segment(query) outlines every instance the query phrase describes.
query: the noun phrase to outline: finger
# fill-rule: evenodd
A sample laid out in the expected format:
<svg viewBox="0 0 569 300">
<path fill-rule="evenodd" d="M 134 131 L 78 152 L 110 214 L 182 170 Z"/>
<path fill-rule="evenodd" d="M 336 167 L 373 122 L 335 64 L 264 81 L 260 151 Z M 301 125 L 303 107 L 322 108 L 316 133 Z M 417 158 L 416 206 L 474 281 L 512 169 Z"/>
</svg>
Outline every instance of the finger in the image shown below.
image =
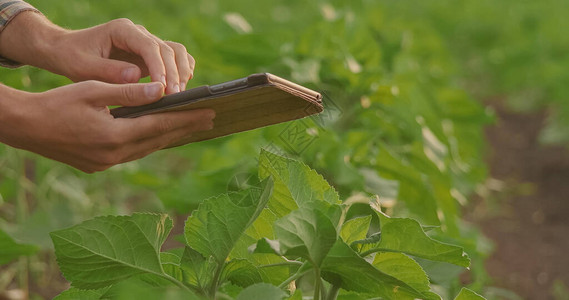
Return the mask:
<svg viewBox="0 0 569 300">
<path fill-rule="evenodd" d="M 115 127 L 118 133 L 123 135 L 125 141 L 134 142 L 167 134 L 182 128 L 188 133 L 202 131 L 211 129 L 213 125 L 212 121 L 215 116 L 215 112 L 210 109 L 201 109 L 199 110 L 179 111 L 154 114 L 131 119 L 115 119 L 116 123 Z"/>
<path fill-rule="evenodd" d="M 189 79 L 192 79 L 194 77 L 195 67 L 195 60 L 192 55 L 191 56 L 188 52 L 187 57 L 188 55 L 188 59 L 190 63 L 191 73 Z"/>
<path fill-rule="evenodd" d="M 180 86 L 181 91 L 185 90 L 188 81 L 193 71 L 193 65 L 190 64 L 189 55 L 185 47 L 181 44 L 174 42 L 168 41 L 164 42 L 173 49 L 175 53 L 175 58 L 178 71 Z"/>
<path fill-rule="evenodd" d="M 153 39 L 158 43 L 160 47 L 160 51 L 166 72 L 166 94 L 176 93 L 180 91 L 180 80 L 177 65 L 176 67 L 175 51 L 170 46 L 170 45 L 160 39 L 148 31 L 144 26 L 140 25 L 135 25 L 139 30 L 144 33 L 149 37 Z"/>
<path fill-rule="evenodd" d="M 153 39 L 159 44 L 161 56 L 163 61 L 166 73 L 166 94 L 170 94 L 175 93 L 180 91 L 180 81 L 177 66 L 176 67 L 175 51 L 166 43 L 148 31 L 144 26 L 140 25 L 135 25 L 139 30 L 144 33 L 149 37 Z"/>
<path fill-rule="evenodd" d="M 166 80 L 167 84 L 166 89 L 166 94 L 176 93 L 180 91 L 180 81 L 177 64 L 176 65 L 175 52 L 171 47 L 165 43 L 161 41 L 159 41 L 162 58 L 165 66 L 166 72 Z"/>
<path fill-rule="evenodd" d="M 117 84 L 111 84 L 95 81 L 88 81 L 77 84 L 75 87 L 77 89 L 76 94 L 97 106 L 104 106 L 104 107 L 112 105 L 133 106 L 137 106 L 147 104 L 154 102 L 162 97 L 164 89 L 164 86 L 158 82 L 147 83 Z"/>
<path fill-rule="evenodd" d="M 111 83 L 134 83 L 139 81 L 141 77 L 141 71 L 139 67 L 134 64 L 122 61 L 97 57 L 91 57 L 86 61 L 85 61 L 82 67 L 83 70 L 89 70 L 91 79 L 94 79 Z"/>
<path fill-rule="evenodd" d="M 124 159 L 124 162 L 135 160 L 146 156 L 158 150 L 163 149 L 181 140 L 187 139 L 194 133 L 200 131 L 210 130 L 213 124 L 211 124 L 203 127 L 199 130 L 185 128 L 181 128 L 170 132 L 166 134 L 156 136 L 148 139 L 142 140 L 134 144 L 133 148 L 135 151 Z"/>
<path fill-rule="evenodd" d="M 166 71 L 162 57 L 160 44 L 154 39 L 141 30 L 128 19 L 120 19 L 109 22 L 111 29 L 111 40 L 116 47 L 125 51 L 134 53 L 142 57 L 149 71 L 152 81 L 161 82 L 166 86 Z"/>
</svg>

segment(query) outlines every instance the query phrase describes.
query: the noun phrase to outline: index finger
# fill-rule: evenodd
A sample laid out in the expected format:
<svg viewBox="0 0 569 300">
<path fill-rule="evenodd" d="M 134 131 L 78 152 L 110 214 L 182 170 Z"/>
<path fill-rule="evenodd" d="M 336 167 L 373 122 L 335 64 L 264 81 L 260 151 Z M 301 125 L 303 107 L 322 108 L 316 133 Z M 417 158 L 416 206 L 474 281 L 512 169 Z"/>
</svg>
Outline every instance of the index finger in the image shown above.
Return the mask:
<svg viewBox="0 0 569 300">
<path fill-rule="evenodd" d="M 139 55 L 144 61 L 148 69 L 152 81 L 162 82 L 166 86 L 165 66 L 161 54 L 159 43 L 154 39 L 142 31 L 131 21 L 127 19 L 119 19 L 112 22 L 111 38 L 113 45 L 125 51 Z"/>
</svg>

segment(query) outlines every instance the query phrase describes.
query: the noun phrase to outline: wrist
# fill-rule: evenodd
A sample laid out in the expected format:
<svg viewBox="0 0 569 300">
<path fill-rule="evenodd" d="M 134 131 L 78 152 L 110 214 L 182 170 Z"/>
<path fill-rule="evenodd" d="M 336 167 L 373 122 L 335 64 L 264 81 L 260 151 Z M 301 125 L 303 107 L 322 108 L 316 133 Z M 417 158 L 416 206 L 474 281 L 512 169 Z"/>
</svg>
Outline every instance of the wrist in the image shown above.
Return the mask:
<svg viewBox="0 0 569 300">
<path fill-rule="evenodd" d="M 35 11 L 23 11 L 13 18 L 12 20 L 0 34 L 0 55 L 4 57 L 15 61 L 24 64 L 32 65 L 44 69 L 53 70 L 55 66 L 53 57 L 56 52 L 54 45 L 66 31 L 66 30 L 50 22 L 46 17 Z"/>
<path fill-rule="evenodd" d="M 4 85 L 0 84 L 0 93 L 2 96 L 0 100 L 0 142 L 19 148 L 23 148 L 18 139 L 18 133 L 22 132 L 23 128 L 26 123 L 24 119 L 26 114 L 25 110 L 25 106 L 28 102 L 29 99 L 32 94 L 30 93 L 14 89 Z"/>
</svg>

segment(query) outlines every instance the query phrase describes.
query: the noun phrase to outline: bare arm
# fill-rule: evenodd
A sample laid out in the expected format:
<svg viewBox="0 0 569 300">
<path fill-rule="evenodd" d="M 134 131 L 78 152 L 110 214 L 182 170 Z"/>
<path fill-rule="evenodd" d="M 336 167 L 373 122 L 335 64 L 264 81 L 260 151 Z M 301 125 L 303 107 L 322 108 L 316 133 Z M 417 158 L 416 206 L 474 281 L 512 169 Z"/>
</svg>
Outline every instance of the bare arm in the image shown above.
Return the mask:
<svg viewBox="0 0 569 300">
<path fill-rule="evenodd" d="M 153 82 L 162 82 L 166 87 L 167 94 L 184 90 L 188 80 L 193 77 L 195 62 L 184 46 L 178 43 L 163 41 L 150 33 L 142 25 L 136 25 L 127 19 L 117 19 L 101 25 L 81 30 L 66 30 L 52 23 L 43 15 L 30 11 L 25 11 L 16 16 L 0 34 L 0 55 L 18 62 L 35 66 L 67 77 L 74 81 L 97 80 L 113 83 L 136 83 L 140 78 L 150 75 Z"/>
<path fill-rule="evenodd" d="M 65 86 L 41 93 L 29 93 L 13 89 L 0 84 L 0 142 L 18 148 L 27 150 L 70 165 L 88 173 L 104 170 L 114 165 L 140 158 L 185 138 L 194 132 L 212 129 L 215 112 L 210 110 L 183 111 L 150 115 L 132 119 L 114 119 L 109 112 L 107 105 L 141 105 L 155 101 L 163 95 L 163 85 L 159 83 L 135 84 L 110 84 L 97 81 L 86 81 Z"/>
<path fill-rule="evenodd" d="M 215 112 L 211 110 L 198 110 L 157 114 L 131 119 L 114 119 L 108 110 L 109 105 L 137 106 L 153 102 L 159 99 L 164 93 L 173 93 L 185 88 L 187 82 L 193 75 L 195 63 L 182 44 L 165 42 L 150 34 L 146 29 L 125 19 L 121 19 L 83 30 L 67 30 L 54 25 L 42 15 L 31 11 L 24 11 L 14 17 L 7 26 L 0 26 L 0 55 L 21 63 L 33 65 L 66 76 L 75 81 L 84 81 L 40 93 L 29 93 L 16 90 L 0 84 L 0 142 L 17 148 L 24 149 L 67 164 L 89 173 L 104 170 L 114 165 L 140 158 L 185 138 L 195 132 L 212 129 Z M 134 83 L 148 74 L 154 83 L 142 84 Z M 0 0 L 0 4 L 8 2 Z"/>
</svg>

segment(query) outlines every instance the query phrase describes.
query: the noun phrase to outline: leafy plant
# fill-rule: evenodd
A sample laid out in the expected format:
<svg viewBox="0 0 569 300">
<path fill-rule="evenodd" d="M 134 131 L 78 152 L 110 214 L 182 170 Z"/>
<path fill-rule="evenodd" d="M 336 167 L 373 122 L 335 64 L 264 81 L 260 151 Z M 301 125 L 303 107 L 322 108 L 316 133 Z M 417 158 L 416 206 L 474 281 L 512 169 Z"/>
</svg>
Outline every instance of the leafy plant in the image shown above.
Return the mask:
<svg viewBox="0 0 569 300">
<path fill-rule="evenodd" d="M 142 288 L 158 294 L 170 293 L 168 297 L 194 298 L 279 299 L 309 294 L 315 299 L 365 299 L 377 297 L 389 299 L 441 299 L 431 290 L 428 275 L 413 258 L 420 258 L 468 267 L 471 261 L 460 247 L 440 242 L 429 237 L 419 223 L 411 219 L 389 217 L 382 212 L 378 201 L 372 200 L 355 214 L 353 208 L 358 203 L 341 202 L 337 193 L 320 175 L 304 164 L 263 150 L 259 160 L 259 184 L 251 188 L 206 199 L 186 221 L 184 233 L 186 244 L 184 248 L 160 252 L 161 247 L 172 228 L 172 220 L 165 214 L 136 213 L 130 216 L 110 216 L 98 217 L 75 226 L 51 233 L 58 263 L 65 277 L 71 282 L 72 288 L 62 293 L 57 299 L 85 298 L 94 299 L 119 298 L 133 288 Z M 476 299 L 467 291 L 463 291 L 456 299 Z"/>
<path fill-rule="evenodd" d="M 11 238 L 8 234 L 1 230 L 0 231 L 0 265 L 6 264 L 20 256 L 33 254 L 37 251 L 37 247 L 32 245 L 22 244 L 18 243 Z"/>
</svg>

